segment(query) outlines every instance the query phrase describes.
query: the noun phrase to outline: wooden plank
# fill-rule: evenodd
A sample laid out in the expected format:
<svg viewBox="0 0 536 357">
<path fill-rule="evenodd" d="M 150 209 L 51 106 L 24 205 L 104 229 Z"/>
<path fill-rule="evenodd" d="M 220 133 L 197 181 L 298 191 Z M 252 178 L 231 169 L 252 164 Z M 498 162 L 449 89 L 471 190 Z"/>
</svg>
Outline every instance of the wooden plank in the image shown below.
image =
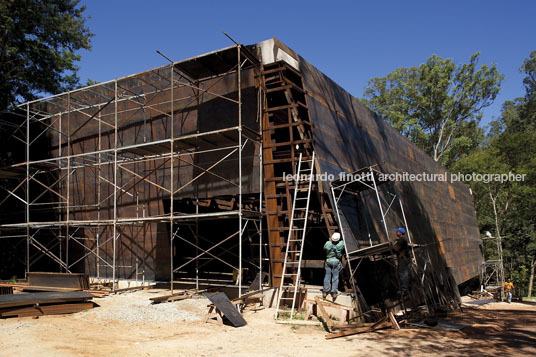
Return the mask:
<svg viewBox="0 0 536 357">
<path fill-rule="evenodd" d="M 275 322 L 278 324 L 296 325 L 307 326 L 318 326 L 323 324 L 319 321 L 315 321 L 311 320 L 312 321 L 302 320 L 276 320 Z"/>
<path fill-rule="evenodd" d="M 68 304 L 62 304 L 46 305 L 27 307 L 17 307 L 4 309 L 0 310 L 0 317 L 12 317 L 16 316 L 21 317 L 28 317 L 35 316 L 52 315 L 67 314 L 74 313 L 93 308 L 93 303 L 72 303 Z"/>
<path fill-rule="evenodd" d="M 185 293 L 187 292 L 180 292 L 178 293 L 154 297 L 149 299 L 151 302 L 151 304 L 156 304 L 169 301 L 167 300 L 174 297 L 182 297 L 187 294 Z"/>
<path fill-rule="evenodd" d="M 226 294 L 222 292 L 217 292 L 213 293 L 204 293 L 203 295 L 209 299 L 227 318 L 231 323 L 235 327 L 239 327 L 244 326 L 247 324 L 240 313 L 228 298 Z"/>
<path fill-rule="evenodd" d="M 400 327 L 392 311 L 389 311 L 388 315 L 389 319 L 391 322 L 393 328 L 397 330 L 400 330 Z"/>
<path fill-rule="evenodd" d="M 324 308 L 320 301 L 321 301 L 320 297 L 316 295 L 315 300 L 317 304 L 317 309 L 328 328 L 328 332 L 329 330 L 330 332 L 333 326 L 333 322 L 330 318 L 329 315 Z"/>
<path fill-rule="evenodd" d="M 350 311 L 354 311 L 355 309 L 352 307 L 340 304 L 326 300 L 320 299 L 320 297 L 316 295 L 314 303 L 315 302 L 324 306 L 329 307 L 346 310 Z M 308 300 L 309 302 L 313 302 L 312 300 Z M 318 297 L 318 301 L 317 299 Z"/>
<path fill-rule="evenodd" d="M 89 300 L 93 298 L 92 294 L 86 292 L 76 291 L 70 292 L 45 292 L 25 294 L 4 295 L 0 295 L 0 308 L 5 308 L 19 306 L 24 306 L 37 304 L 60 303 Z"/>
<path fill-rule="evenodd" d="M 8 287 L 22 291 L 32 291 L 55 292 L 60 292 L 77 291 L 81 290 L 78 288 L 64 288 L 60 287 L 38 286 L 30 286 L 26 284 L 20 284 L 0 283 L 0 287 Z M 99 290 L 85 289 L 84 291 L 92 294 L 102 296 L 110 293 L 110 290 Z"/>
<path fill-rule="evenodd" d="M 360 328 L 369 327 L 373 325 L 373 323 L 358 323 L 356 324 L 338 325 L 333 328 L 335 330 L 348 330 Z"/>
<path fill-rule="evenodd" d="M 331 339 L 340 337 L 349 336 L 357 334 L 376 330 L 390 326 L 390 322 L 387 321 L 387 317 L 386 316 L 381 319 L 372 325 L 372 326 L 343 331 L 334 333 L 327 334 L 325 337 L 327 339 Z"/>
</svg>

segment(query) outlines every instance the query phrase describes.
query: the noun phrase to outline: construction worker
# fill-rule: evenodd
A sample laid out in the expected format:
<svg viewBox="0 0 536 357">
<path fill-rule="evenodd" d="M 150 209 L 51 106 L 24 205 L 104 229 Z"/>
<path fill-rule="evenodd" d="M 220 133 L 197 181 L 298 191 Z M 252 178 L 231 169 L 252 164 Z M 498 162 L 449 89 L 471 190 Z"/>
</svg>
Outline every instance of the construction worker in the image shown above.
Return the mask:
<svg viewBox="0 0 536 357">
<path fill-rule="evenodd" d="M 344 249 L 344 243 L 341 239 L 340 233 L 336 232 L 332 234 L 332 235 L 330 240 L 326 242 L 323 248 L 326 254 L 325 269 L 325 274 L 323 288 L 323 297 L 325 300 L 329 292 L 330 293 L 334 302 L 337 297 L 338 293 L 339 273 L 342 268 L 342 253 Z"/>
<path fill-rule="evenodd" d="M 514 287 L 514 285 L 510 280 L 506 280 L 506 281 L 503 285 L 503 289 L 506 295 L 508 304 L 509 303 L 511 303 L 512 297 L 512 291 Z"/>
<path fill-rule="evenodd" d="M 394 230 L 396 231 L 397 239 L 393 245 L 393 249 L 397 256 L 397 262 L 401 293 L 403 297 L 407 296 L 409 293 L 409 266 L 410 262 L 409 251 L 409 246 L 407 241 L 405 237 L 407 231 L 403 228 L 398 228 Z"/>
</svg>

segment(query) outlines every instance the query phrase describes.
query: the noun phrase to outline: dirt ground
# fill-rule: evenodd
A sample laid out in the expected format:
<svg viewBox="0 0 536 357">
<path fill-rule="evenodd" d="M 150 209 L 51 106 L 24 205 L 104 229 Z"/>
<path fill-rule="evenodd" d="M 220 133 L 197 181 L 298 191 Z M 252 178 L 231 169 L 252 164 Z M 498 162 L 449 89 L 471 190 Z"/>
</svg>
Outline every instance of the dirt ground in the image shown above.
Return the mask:
<svg viewBox="0 0 536 357">
<path fill-rule="evenodd" d="M 243 315 L 249 325 L 239 328 L 202 323 L 208 301 L 203 298 L 149 306 L 149 297 L 165 295 L 167 291 L 147 290 L 114 295 L 93 300 L 100 306 L 86 312 L 61 316 L 45 316 L 38 319 L 26 318 L 12 318 L 0 320 L 0 355 L 11 356 L 27 356 L 31 355 L 48 356 L 211 356 L 215 355 L 238 356 L 344 356 L 408 355 L 415 356 L 428 355 L 453 356 L 536 355 L 536 306 L 526 303 L 511 303 L 496 302 L 478 307 L 464 308 L 462 312 L 451 313 L 447 319 L 472 325 L 458 332 L 450 332 L 421 328 L 406 327 L 399 331 L 388 329 L 375 332 L 329 340 L 324 339 L 326 332 L 319 326 L 296 326 L 276 324 L 273 318 L 273 310 L 247 311 Z"/>
</svg>

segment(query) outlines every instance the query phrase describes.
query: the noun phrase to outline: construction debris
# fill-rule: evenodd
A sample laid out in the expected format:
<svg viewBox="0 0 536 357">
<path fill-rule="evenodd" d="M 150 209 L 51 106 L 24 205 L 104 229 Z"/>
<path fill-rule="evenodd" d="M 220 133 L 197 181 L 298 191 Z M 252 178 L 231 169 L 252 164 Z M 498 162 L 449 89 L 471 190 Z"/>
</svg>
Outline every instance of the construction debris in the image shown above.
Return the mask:
<svg viewBox="0 0 536 357">
<path fill-rule="evenodd" d="M 347 330 L 339 332 L 332 333 L 325 335 L 325 339 L 331 339 L 340 337 L 349 336 L 362 333 L 369 332 L 393 326 L 391 321 L 388 321 L 388 317 L 384 317 L 376 322 L 367 326 L 355 328 L 356 329 Z"/>
<path fill-rule="evenodd" d="M 20 317 L 50 315 L 74 313 L 84 310 L 93 308 L 93 303 L 89 302 L 94 296 L 86 292 L 39 292 L 41 293 L 20 294 L 4 295 L 0 296 L 0 317 L 9 317 L 16 316 Z"/>
<path fill-rule="evenodd" d="M 211 315 L 215 313 L 217 318 L 218 322 L 223 323 L 222 317 L 225 316 L 234 327 L 241 327 L 247 324 L 238 310 L 236 306 L 232 304 L 225 293 L 221 292 L 216 292 L 212 293 L 204 293 L 203 295 L 209 299 L 214 305 L 208 305 L 209 309 L 206 319 L 205 317 L 205 322 L 209 322 Z"/>
<path fill-rule="evenodd" d="M 192 293 L 187 291 L 183 291 L 183 292 L 176 293 L 174 294 L 161 296 L 150 298 L 151 304 L 157 304 L 167 302 L 179 301 L 182 300 L 192 298 L 193 294 Z"/>
<path fill-rule="evenodd" d="M 27 272 L 28 281 L 28 285 L 34 287 L 57 288 L 69 288 L 77 290 L 89 290 L 89 279 L 86 274 L 66 273 L 37 272 Z"/>
<path fill-rule="evenodd" d="M 6 295 L 13 294 L 13 287 L 11 286 L 1 286 L 0 284 L 0 295 Z"/>
</svg>

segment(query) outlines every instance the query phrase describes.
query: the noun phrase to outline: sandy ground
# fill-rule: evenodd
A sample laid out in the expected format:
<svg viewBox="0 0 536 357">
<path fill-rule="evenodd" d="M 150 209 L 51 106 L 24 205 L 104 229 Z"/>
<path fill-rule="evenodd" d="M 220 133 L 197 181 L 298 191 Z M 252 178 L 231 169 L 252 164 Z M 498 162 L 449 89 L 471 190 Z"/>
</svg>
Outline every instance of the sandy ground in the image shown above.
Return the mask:
<svg viewBox="0 0 536 357">
<path fill-rule="evenodd" d="M 0 320 L 0 355 L 11 356 L 110 356 L 211 356 L 215 355 L 238 356 L 344 356 L 409 355 L 414 356 L 431 355 L 451 356 L 468 355 L 481 356 L 500 355 L 536 355 L 536 306 L 523 303 L 491 303 L 481 307 L 467 308 L 448 316 L 451 320 L 473 325 L 458 332 L 448 332 L 422 328 L 404 328 L 399 331 L 388 329 L 375 332 L 325 341 L 325 332 L 320 326 L 293 326 L 276 324 L 273 319 L 273 310 L 247 311 L 243 315 L 249 325 L 239 328 L 202 323 L 208 301 L 202 298 L 150 306 L 148 298 L 159 295 L 165 295 L 165 291 L 148 290 L 109 296 L 94 300 L 100 307 L 78 314 L 59 316 L 45 316 L 38 319 L 26 318 L 13 318 Z"/>
</svg>

